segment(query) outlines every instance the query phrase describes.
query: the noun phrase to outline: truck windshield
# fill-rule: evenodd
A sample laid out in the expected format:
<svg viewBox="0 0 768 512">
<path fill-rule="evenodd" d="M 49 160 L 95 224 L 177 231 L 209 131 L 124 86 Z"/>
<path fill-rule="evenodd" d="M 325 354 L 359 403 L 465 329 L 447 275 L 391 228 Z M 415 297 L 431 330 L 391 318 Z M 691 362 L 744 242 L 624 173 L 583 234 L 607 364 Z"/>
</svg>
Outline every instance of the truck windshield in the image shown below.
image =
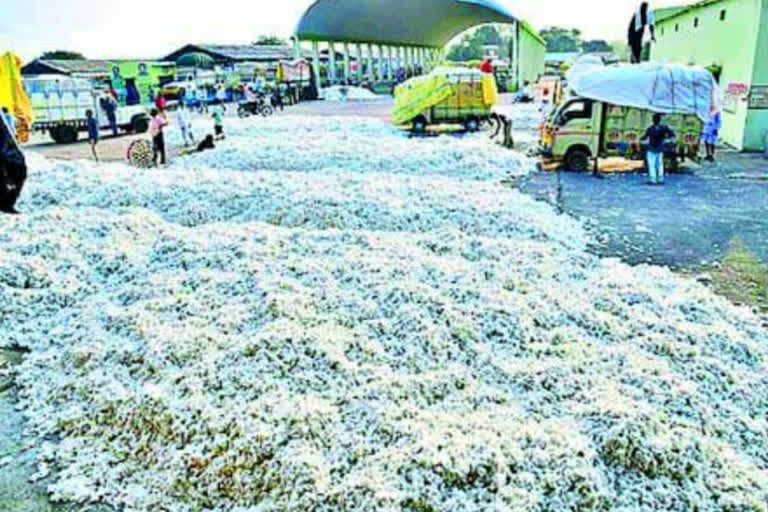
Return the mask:
<svg viewBox="0 0 768 512">
<path fill-rule="evenodd" d="M 593 101 L 586 99 L 576 99 L 564 104 L 558 111 L 556 120 L 558 125 L 562 126 L 574 119 L 591 119 L 592 113 Z"/>
</svg>

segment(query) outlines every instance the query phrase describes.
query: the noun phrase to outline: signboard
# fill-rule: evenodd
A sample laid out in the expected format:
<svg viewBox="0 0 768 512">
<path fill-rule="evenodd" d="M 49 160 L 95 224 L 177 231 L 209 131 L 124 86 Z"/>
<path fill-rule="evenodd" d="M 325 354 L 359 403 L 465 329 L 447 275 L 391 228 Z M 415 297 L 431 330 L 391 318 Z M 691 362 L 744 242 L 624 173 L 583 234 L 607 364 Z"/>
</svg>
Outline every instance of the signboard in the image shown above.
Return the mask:
<svg viewBox="0 0 768 512">
<path fill-rule="evenodd" d="M 749 109 L 754 110 L 768 110 L 768 85 L 761 86 L 754 86 L 752 87 L 749 99 Z"/>
<path fill-rule="evenodd" d="M 749 92 L 749 87 L 743 83 L 732 83 L 734 82 L 728 84 L 724 97 L 724 111 L 731 113 L 737 113 L 738 105 L 740 101 L 745 101 Z"/>
<path fill-rule="evenodd" d="M 283 82 L 296 82 L 309 81 L 311 76 L 311 69 L 309 63 L 305 59 L 292 62 L 280 62 L 280 74 L 281 72 L 280 81 Z"/>
</svg>

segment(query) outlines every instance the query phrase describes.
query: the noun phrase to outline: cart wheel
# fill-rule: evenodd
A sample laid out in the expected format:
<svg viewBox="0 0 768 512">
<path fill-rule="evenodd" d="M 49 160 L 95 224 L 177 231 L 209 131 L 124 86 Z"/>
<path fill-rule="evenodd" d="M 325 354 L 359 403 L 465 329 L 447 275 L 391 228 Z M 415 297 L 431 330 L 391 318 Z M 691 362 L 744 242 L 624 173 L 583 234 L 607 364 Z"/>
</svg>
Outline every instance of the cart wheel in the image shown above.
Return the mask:
<svg viewBox="0 0 768 512">
<path fill-rule="evenodd" d="M 274 115 L 275 111 L 273 107 L 269 105 L 265 105 L 261 107 L 260 112 L 263 117 L 269 117 L 273 115 Z"/>
<path fill-rule="evenodd" d="M 480 126 L 480 122 L 478 118 L 473 116 L 466 120 L 464 125 L 466 130 L 469 132 L 475 132 L 479 130 Z"/>
<path fill-rule="evenodd" d="M 412 131 L 418 134 L 422 134 L 426 132 L 427 124 L 427 119 L 422 115 L 418 115 L 412 122 Z"/>
<path fill-rule="evenodd" d="M 571 171 L 580 172 L 584 172 L 588 170 L 589 166 L 589 153 L 587 150 L 579 148 L 576 148 L 569 150 L 565 158 L 566 167 Z"/>
</svg>

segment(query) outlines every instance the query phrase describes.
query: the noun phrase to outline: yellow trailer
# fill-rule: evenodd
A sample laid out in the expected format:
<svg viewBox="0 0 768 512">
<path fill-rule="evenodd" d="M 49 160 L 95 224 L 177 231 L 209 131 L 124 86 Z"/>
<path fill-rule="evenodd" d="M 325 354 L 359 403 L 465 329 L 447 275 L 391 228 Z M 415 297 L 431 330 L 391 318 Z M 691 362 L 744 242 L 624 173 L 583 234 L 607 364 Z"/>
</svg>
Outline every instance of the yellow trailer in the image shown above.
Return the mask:
<svg viewBox="0 0 768 512">
<path fill-rule="evenodd" d="M 20 142 L 27 142 L 29 138 L 30 127 L 34 121 L 34 116 L 31 102 L 23 85 L 20 69 L 22 65 L 21 59 L 13 53 L 0 54 L 0 107 L 6 108 L 16 118 L 17 138 Z"/>
</svg>

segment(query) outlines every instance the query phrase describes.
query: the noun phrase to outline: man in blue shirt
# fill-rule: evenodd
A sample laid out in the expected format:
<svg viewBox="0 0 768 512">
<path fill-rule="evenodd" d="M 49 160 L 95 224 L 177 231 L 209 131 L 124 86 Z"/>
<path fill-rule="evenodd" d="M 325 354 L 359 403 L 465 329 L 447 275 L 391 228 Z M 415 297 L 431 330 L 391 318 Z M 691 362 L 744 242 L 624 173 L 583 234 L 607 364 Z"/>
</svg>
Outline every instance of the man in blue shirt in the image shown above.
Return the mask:
<svg viewBox="0 0 768 512">
<path fill-rule="evenodd" d="M 116 101 L 110 96 L 103 99 L 103 109 L 105 112 L 111 128 L 114 137 L 118 137 L 118 129 L 116 117 L 117 105 Z"/>
<path fill-rule="evenodd" d="M 98 163 L 99 159 L 96 150 L 96 146 L 99 140 L 99 128 L 97 120 L 93 117 L 93 111 L 89 109 L 86 112 L 86 117 L 89 141 L 94 158 Z"/>
<path fill-rule="evenodd" d="M 647 162 L 649 177 L 649 184 L 664 184 L 664 166 L 663 159 L 665 142 L 669 139 L 673 139 L 677 136 L 668 126 L 661 124 L 662 115 L 657 113 L 653 117 L 653 125 L 647 129 L 643 137 L 642 142 L 647 144 Z"/>
</svg>

